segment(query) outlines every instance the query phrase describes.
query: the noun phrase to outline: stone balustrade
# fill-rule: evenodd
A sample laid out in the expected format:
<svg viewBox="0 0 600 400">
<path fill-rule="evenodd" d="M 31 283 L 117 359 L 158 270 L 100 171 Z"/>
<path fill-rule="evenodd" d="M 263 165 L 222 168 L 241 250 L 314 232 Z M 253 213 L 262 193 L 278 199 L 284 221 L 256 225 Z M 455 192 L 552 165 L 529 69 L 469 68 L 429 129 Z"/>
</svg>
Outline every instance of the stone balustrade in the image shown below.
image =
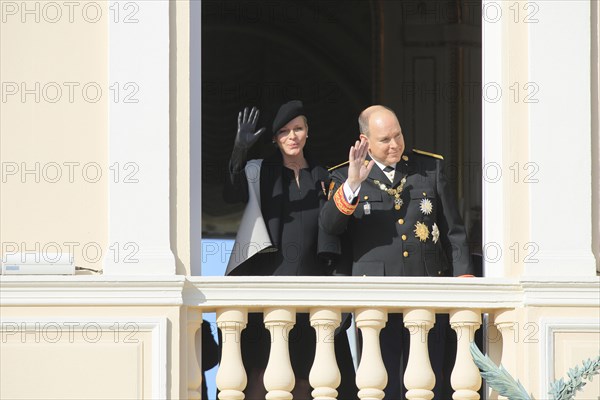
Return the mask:
<svg viewBox="0 0 600 400">
<path fill-rule="evenodd" d="M 341 322 L 341 312 L 352 312 L 356 326 L 362 333 L 362 350 L 356 376 L 358 396 L 361 400 L 383 399 L 388 377 L 380 352 L 379 334 L 387 321 L 388 313 L 403 313 L 404 325 L 416 340 L 410 340 L 410 349 L 404 375 L 407 400 L 432 400 L 435 377 L 429 358 L 428 347 L 428 332 L 434 326 L 436 313 L 450 314 L 450 327 L 457 332 L 457 355 L 451 378 L 454 400 L 479 399 L 481 376 L 470 355 L 469 346 L 481 324 L 481 314 L 487 312 L 500 316 L 496 325 L 500 333 L 510 328 L 510 308 L 517 303 L 516 287 L 508 280 L 444 278 L 324 278 L 320 277 L 280 278 L 237 277 L 224 279 L 191 278 L 196 295 L 185 296 L 190 300 L 197 299 L 193 307 L 217 313 L 217 323 L 223 334 L 222 357 L 217 376 L 220 400 L 242 400 L 246 377 L 241 358 L 239 337 L 246 324 L 248 311 L 260 311 L 264 313 L 264 325 L 271 333 L 273 339 L 264 381 L 268 400 L 291 400 L 294 380 L 287 343 L 287 334 L 295 322 L 296 312 L 309 312 L 311 324 L 317 332 L 317 345 L 314 363 L 310 372 L 310 381 L 315 399 L 332 400 L 337 398 L 337 387 L 340 383 L 340 373 L 337 367 L 331 333 Z M 510 354 L 503 353 L 503 361 L 510 363 Z"/>
<path fill-rule="evenodd" d="M 60 345 L 65 357 L 83 362 L 99 352 L 98 340 L 120 360 L 106 362 L 114 383 L 103 392 L 107 398 L 119 380 L 119 392 L 130 391 L 132 398 L 200 399 L 201 395 L 201 324 L 204 313 L 217 313 L 217 323 L 223 338 L 223 353 L 216 379 L 221 399 L 243 399 L 247 380 L 240 354 L 240 337 L 246 326 L 248 312 L 263 312 L 266 327 L 278 336 L 269 360 L 269 371 L 264 380 L 270 399 L 289 398 L 294 385 L 285 335 L 293 325 L 297 313 L 308 313 L 318 341 L 313 365 L 309 378 L 314 399 L 335 399 L 340 381 L 331 335 L 340 322 L 342 313 L 352 313 L 363 340 L 357 374 L 357 395 L 362 399 L 381 399 L 387 378 L 379 345 L 379 333 L 393 313 L 402 313 L 406 329 L 421 340 L 411 340 L 403 378 L 409 399 L 430 399 L 432 394 L 433 380 L 426 339 L 438 313 L 449 315 L 448 328 L 456 331 L 458 351 L 451 379 L 454 399 L 477 399 L 481 381 L 467 349 L 477 330 L 483 332 L 486 352 L 495 364 L 500 364 L 538 398 L 544 398 L 548 392 L 547 383 L 560 368 L 572 367 L 573 362 L 563 356 L 572 352 L 567 344 L 582 339 L 577 344 L 594 350 L 597 336 L 598 278 L 440 278 L 418 277 L 210 277 L 162 276 L 1 276 L 0 281 L 0 331 L 3 335 L 3 350 L 2 363 L 22 355 L 14 349 L 36 349 L 28 353 L 42 361 Z M 44 386 L 61 398 L 66 395 L 63 389 L 74 378 L 54 374 L 55 388 Z M 97 381 L 85 371 L 78 376 L 80 394 Z M 503 398 L 488 387 L 483 393 L 488 400 Z M 23 386 L 13 378 L 12 383 L 11 393 L 19 393 Z M 49 370 L 37 366 L 38 380 L 47 377 Z M 46 354 L 40 351 L 40 338 L 44 340 Z M 137 352 L 141 357 L 130 357 L 132 348 Z M 546 355 L 554 350 L 560 359 Z"/>
</svg>

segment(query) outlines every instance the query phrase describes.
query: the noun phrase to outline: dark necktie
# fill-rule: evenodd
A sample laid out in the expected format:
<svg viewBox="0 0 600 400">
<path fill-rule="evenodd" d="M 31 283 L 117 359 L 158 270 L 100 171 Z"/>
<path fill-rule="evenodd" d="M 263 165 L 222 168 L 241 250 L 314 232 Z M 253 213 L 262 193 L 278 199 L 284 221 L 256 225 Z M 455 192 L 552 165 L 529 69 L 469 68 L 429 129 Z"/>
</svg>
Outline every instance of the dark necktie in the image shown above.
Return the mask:
<svg viewBox="0 0 600 400">
<path fill-rule="evenodd" d="M 395 174 L 395 170 L 394 168 L 390 166 L 387 166 L 383 168 L 384 173 L 391 183 L 392 182 L 393 182 Z"/>
</svg>

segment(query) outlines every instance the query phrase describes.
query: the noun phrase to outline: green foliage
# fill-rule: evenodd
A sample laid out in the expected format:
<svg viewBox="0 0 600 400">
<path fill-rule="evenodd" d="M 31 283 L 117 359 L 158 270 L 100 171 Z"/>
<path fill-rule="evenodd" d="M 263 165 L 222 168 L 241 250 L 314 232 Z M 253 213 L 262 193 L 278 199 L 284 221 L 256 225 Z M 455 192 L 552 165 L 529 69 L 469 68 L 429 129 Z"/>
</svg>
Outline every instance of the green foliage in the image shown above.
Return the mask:
<svg viewBox="0 0 600 400">
<path fill-rule="evenodd" d="M 583 361 L 581 370 L 578 365 L 573 368 L 569 369 L 568 374 L 569 379 L 566 383 L 563 378 L 556 380 L 550 384 L 550 394 L 554 400 L 568 400 L 573 399 L 577 391 L 581 390 L 586 383 L 585 380 L 592 381 L 593 376 L 600 372 L 600 354 L 595 360 L 589 359 Z"/>
<path fill-rule="evenodd" d="M 482 354 L 475 344 L 471 342 L 470 349 L 474 362 L 481 371 L 481 375 L 494 390 L 511 400 L 531 400 L 531 398 L 518 380 L 517 381 L 501 366 L 496 366 L 487 356 Z M 553 400 L 572 400 L 577 391 L 581 390 L 586 383 L 585 380 L 592 381 L 593 376 L 600 373 L 600 354 L 595 360 L 590 359 L 583 361 L 581 369 L 579 366 L 570 369 L 567 374 L 569 379 L 566 383 L 563 378 L 555 381 L 550 384 L 550 394 Z"/>
<path fill-rule="evenodd" d="M 485 355 L 484 356 L 472 341 L 470 348 L 471 353 L 475 363 L 481 372 L 481 376 L 485 379 L 489 385 L 501 395 L 506 397 L 511 400 L 531 400 L 531 398 L 520 382 L 515 380 L 502 366 L 498 367 Z"/>
</svg>

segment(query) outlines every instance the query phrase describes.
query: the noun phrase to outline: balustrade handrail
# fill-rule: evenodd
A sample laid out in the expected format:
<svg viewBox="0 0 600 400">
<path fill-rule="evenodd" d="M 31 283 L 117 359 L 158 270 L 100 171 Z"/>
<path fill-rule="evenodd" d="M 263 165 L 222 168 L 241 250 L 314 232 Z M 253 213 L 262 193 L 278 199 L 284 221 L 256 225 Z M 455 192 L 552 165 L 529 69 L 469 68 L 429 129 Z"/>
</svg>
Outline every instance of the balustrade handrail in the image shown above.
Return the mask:
<svg viewBox="0 0 600 400">
<path fill-rule="evenodd" d="M 498 309 L 506 309 L 518 307 L 523 299 L 522 288 L 518 280 L 506 278 L 393 277 L 265 277 L 247 276 L 249 277 L 189 277 L 184 288 L 185 305 L 200 307 L 206 311 L 222 307 L 240 306 L 257 309 L 269 306 L 295 307 L 298 312 L 305 312 L 314 307 L 324 306 L 340 308 L 344 311 L 352 311 L 358 307 L 410 308 L 414 307 L 435 309 L 439 312 L 459 308 Z"/>
<path fill-rule="evenodd" d="M 597 307 L 597 295 L 600 285 L 600 277 L 568 277 L 478 278 L 422 277 L 275 277 L 268 276 L 224 277 L 170 275 L 113 276 L 107 275 L 46 276 L 4 276 L 0 277 L 0 306 L 57 305 L 182 305 L 212 311 L 219 307 L 240 306 L 259 307 L 272 306 L 291 306 L 303 311 L 311 307 L 325 305 L 350 310 L 357 307 L 384 307 L 405 308 L 416 307 L 443 310 L 459 308 L 503 309 L 533 306 Z"/>
</svg>

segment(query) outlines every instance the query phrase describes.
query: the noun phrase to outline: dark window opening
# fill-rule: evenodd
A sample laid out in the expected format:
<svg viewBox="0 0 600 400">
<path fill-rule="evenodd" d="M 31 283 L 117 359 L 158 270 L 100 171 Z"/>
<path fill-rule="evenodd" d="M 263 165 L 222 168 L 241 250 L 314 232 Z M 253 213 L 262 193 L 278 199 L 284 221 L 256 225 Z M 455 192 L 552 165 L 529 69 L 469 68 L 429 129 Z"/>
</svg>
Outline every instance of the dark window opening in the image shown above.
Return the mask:
<svg viewBox="0 0 600 400">
<path fill-rule="evenodd" d="M 224 204 L 221 195 L 237 125 L 237 112 L 245 106 L 257 106 L 261 111 L 260 125 L 268 129 L 250 154 L 251 158 L 261 158 L 272 152 L 270 125 L 278 105 L 292 99 L 302 99 L 306 107 L 310 134 L 306 150 L 324 165 L 331 166 L 346 160 L 349 148 L 358 135 L 357 117 L 361 110 L 370 104 L 384 104 L 395 110 L 400 120 L 407 146 L 441 154 L 445 157 L 449 178 L 454 187 L 476 259 L 480 264 L 481 244 L 481 0 L 358 1 L 324 0 L 202 1 L 202 237 L 234 237 L 244 206 Z"/>
</svg>

